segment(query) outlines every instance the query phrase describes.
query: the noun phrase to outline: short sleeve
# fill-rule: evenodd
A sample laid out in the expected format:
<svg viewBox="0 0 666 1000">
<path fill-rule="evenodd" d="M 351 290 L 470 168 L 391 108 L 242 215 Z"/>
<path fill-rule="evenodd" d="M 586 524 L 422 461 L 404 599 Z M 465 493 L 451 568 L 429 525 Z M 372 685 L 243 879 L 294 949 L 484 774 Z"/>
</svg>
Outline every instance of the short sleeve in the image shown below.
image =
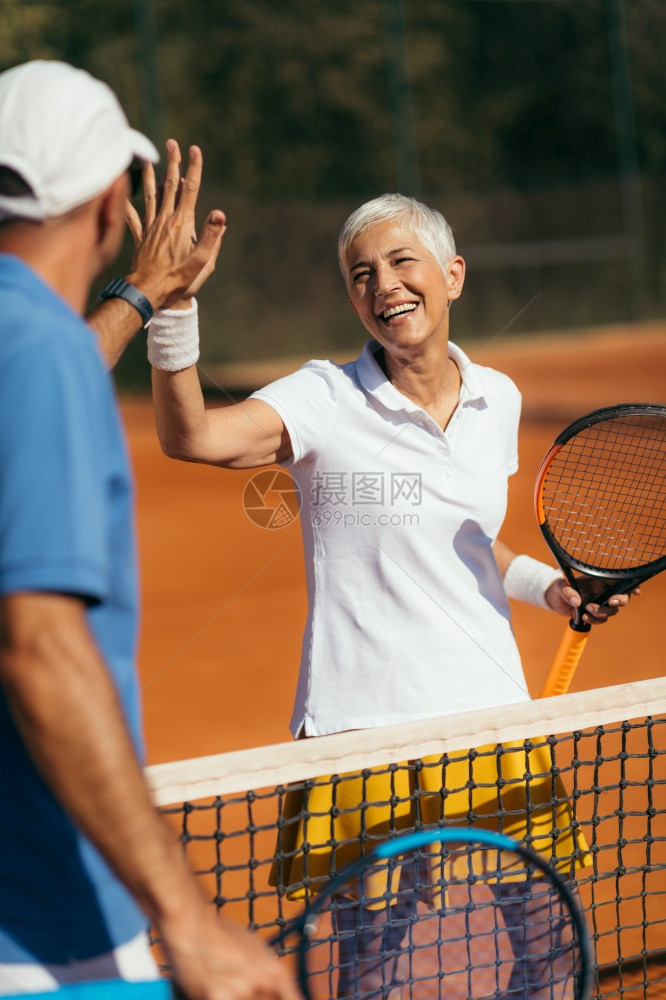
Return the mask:
<svg viewBox="0 0 666 1000">
<path fill-rule="evenodd" d="M 264 388 L 252 394 L 251 398 L 260 399 L 275 409 L 280 416 L 290 437 L 293 457 L 286 465 L 314 459 L 323 448 L 333 428 L 338 402 L 340 368 L 331 362 L 325 361 L 310 361 L 295 372 L 270 384 Z"/>
<path fill-rule="evenodd" d="M 506 459 L 507 475 L 514 475 L 518 470 L 518 434 L 522 403 L 522 397 L 516 386 L 511 380 L 507 379 L 508 387 L 506 406 L 506 414 L 507 444 Z"/>
<path fill-rule="evenodd" d="M 25 589 L 76 594 L 91 602 L 105 598 L 108 589 L 109 559 L 103 499 L 107 486 L 103 472 L 103 458 L 107 444 L 100 398 L 100 360 L 92 345 L 73 358 L 72 352 L 61 353 L 56 330 L 48 342 L 17 339 L 16 349 L 4 351 L 0 378 L 0 592 L 4 595 Z"/>
</svg>

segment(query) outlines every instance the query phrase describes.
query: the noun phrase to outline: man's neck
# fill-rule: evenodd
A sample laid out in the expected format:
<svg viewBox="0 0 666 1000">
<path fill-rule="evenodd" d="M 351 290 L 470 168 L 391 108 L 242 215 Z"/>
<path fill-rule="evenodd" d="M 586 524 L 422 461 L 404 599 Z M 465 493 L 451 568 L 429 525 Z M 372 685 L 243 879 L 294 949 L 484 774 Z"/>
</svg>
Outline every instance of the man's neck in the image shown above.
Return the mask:
<svg viewBox="0 0 666 1000">
<path fill-rule="evenodd" d="M 82 226 L 77 226 L 77 233 L 73 231 L 73 223 L 63 223 L 60 219 L 41 223 L 34 223 L 19 221 L 0 225 L 0 252 L 10 254 L 19 258 L 34 271 L 66 302 L 80 315 L 84 312 L 94 271 L 91 265 L 93 250 L 89 242 L 83 239 Z"/>
</svg>

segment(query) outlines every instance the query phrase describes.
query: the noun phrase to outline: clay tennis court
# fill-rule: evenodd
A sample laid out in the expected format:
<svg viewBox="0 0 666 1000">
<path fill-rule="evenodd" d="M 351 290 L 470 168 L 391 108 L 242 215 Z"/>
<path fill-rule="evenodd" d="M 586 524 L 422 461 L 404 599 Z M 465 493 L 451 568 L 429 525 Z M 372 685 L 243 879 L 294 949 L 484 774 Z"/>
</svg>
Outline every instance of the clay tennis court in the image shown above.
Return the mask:
<svg viewBox="0 0 666 1000">
<path fill-rule="evenodd" d="M 299 523 L 277 530 L 260 529 L 242 509 L 242 489 L 254 473 L 197 467 L 167 459 L 161 453 L 154 430 L 150 400 L 130 396 L 121 401 L 137 481 L 138 527 L 142 569 L 143 615 L 140 661 L 149 763 L 154 763 L 289 740 L 288 723 L 295 688 L 306 602 Z M 516 549 L 547 560 L 548 554 L 533 513 L 532 490 L 539 463 L 556 434 L 572 419 L 596 407 L 624 401 L 666 402 L 666 324 L 648 323 L 632 327 L 613 327 L 572 334 L 501 339 L 489 346 L 465 345 L 473 359 L 507 372 L 519 385 L 524 401 L 519 473 L 513 478 L 504 538 Z M 666 577 L 646 583 L 641 597 L 617 620 L 594 630 L 571 689 L 580 691 L 664 674 Z M 514 625 L 532 694 L 539 693 L 566 621 L 529 606 L 515 606 Z M 241 375 L 244 380 L 259 382 L 281 373 L 279 365 L 254 365 Z"/>
<path fill-rule="evenodd" d="M 136 474 L 144 607 L 140 660 L 149 763 L 156 763 L 287 741 L 306 607 L 305 582 L 298 522 L 278 530 L 261 529 L 244 513 L 242 491 L 255 473 L 212 469 L 175 462 L 162 456 L 155 434 L 150 400 L 125 397 L 122 407 Z M 554 438 L 572 419 L 600 406 L 629 401 L 666 402 L 666 324 L 653 323 L 558 336 L 504 339 L 490 346 L 466 345 L 471 357 L 509 373 L 523 392 L 524 412 L 520 444 L 521 471 L 512 479 L 505 539 L 513 548 L 547 560 L 548 553 L 535 520 L 532 497 L 537 468 Z M 615 621 L 593 631 L 571 690 L 598 688 L 663 675 L 666 575 L 645 584 L 642 595 Z M 567 620 L 526 605 L 515 606 L 514 625 L 531 692 L 536 696 L 541 689 Z M 264 363 L 218 373 L 223 384 L 261 385 L 296 365 Z M 246 840 L 231 841 L 226 848 L 225 864 L 240 866 L 236 874 L 224 876 L 227 893 L 238 878 L 240 899 L 245 893 Z M 625 796 L 625 805 L 639 817 L 646 807 L 639 761 L 627 760 L 626 775 L 635 785 Z M 624 954 L 638 955 L 641 914 L 637 895 L 623 939 Z M 189 844 L 188 857 L 197 870 L 210 871 L 209 835 L 199 844 Z M 632 965 L 623 968 L 623 989 L 638 988 L 643 973 Z M 650 997 L 663 997 L 663 979 L 656 970 L 650 973 Z M 254 813 L 256 822 L 275 823 L 269 799 Z M 270 893 L 255 904 L 254 916 L 275 905 Z M 616 953 L 606 945 L 597 949 L 598 960 L 612 963 Z M 247 916 L 243 905 L 230 904 L 229 914 L 242 923 Z M 274 833 L 258 852 L 269 859 L 274 845 Z M 602 989 L 613 990 L 618 984 L 611 971 Z M 655 902 L 661 889 L 651 880 Z"/>
</svg>

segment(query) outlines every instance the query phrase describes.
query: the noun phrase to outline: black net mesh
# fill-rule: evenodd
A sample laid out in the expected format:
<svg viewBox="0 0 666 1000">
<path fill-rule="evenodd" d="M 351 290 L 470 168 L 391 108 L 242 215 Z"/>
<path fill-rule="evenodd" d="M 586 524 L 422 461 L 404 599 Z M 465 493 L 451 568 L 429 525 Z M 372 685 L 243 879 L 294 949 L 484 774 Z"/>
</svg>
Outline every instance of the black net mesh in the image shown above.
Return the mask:
<svg viewBox="0 0 666 1000">
<path fill-rule="evenodd" d="M 178 829 L 185 852 L 212 902 L 227 915 L 271 940 L 340 869 L 387 837 L 433 825 L 477 826 L 506 833 L 530 845 L 576 885 L 594 947 L 596 998 L 620 996 L 655 998 L 666 996 L 666 717 L 650 717 L 506 744 L 482 743 L 479 748 L 419 758 L 405 746 L 405 761 L 349 774 L 306 777 L 299 783 L 177 804 L 164 810 Z"/>
</svg>

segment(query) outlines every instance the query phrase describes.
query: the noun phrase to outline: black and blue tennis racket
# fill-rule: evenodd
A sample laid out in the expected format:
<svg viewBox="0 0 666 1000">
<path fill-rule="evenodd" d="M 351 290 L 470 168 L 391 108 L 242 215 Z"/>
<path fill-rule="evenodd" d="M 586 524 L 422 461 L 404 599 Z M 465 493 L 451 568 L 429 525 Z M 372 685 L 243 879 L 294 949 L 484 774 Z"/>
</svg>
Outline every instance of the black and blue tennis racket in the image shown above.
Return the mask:
<svg viewBox="0 0 666 1000">
<path fill-rule="evenodd" d="M 382 843 L 327 884 L 291 930 L 300 933 L 297 950 L 300 985 L 306 1000 L 445 1000 L 566 1000 L 584 1000 L 589 996 L 592 971 L 591 951 L 585 923 L 573 889 L 562 876 L 532 850 L 501 834 L 469 828 L 427 829 Z"/>
<path fill-rule="evenodd" d="M 430 829 L 386 840 L 325 885 L 308 908 L 272 942 L 280 951 L 296 954 L 300 986 L 305 1000 L 588 1000 L 592 974 L 591 950 L 585 922 L 573 889 L 557 871 L 531 849 L 501 834 L 469 828 Z M 44 996 L 44 1000 L 183 1000 L 182 993 L 166 980 L 147 983 L 105 982 L 67 986 Z"/>
<path fill-rule="evenodd" d="M 153 980 L 133 982 L 118 979 L 80 982 L 71 984 L 61 984 L 46 992 L 34 993 L 24 992 L 13 995 L 2 994 L 3 1000 L 183 1000 L 169 979 L 162 978 Z"/>
</svg>

